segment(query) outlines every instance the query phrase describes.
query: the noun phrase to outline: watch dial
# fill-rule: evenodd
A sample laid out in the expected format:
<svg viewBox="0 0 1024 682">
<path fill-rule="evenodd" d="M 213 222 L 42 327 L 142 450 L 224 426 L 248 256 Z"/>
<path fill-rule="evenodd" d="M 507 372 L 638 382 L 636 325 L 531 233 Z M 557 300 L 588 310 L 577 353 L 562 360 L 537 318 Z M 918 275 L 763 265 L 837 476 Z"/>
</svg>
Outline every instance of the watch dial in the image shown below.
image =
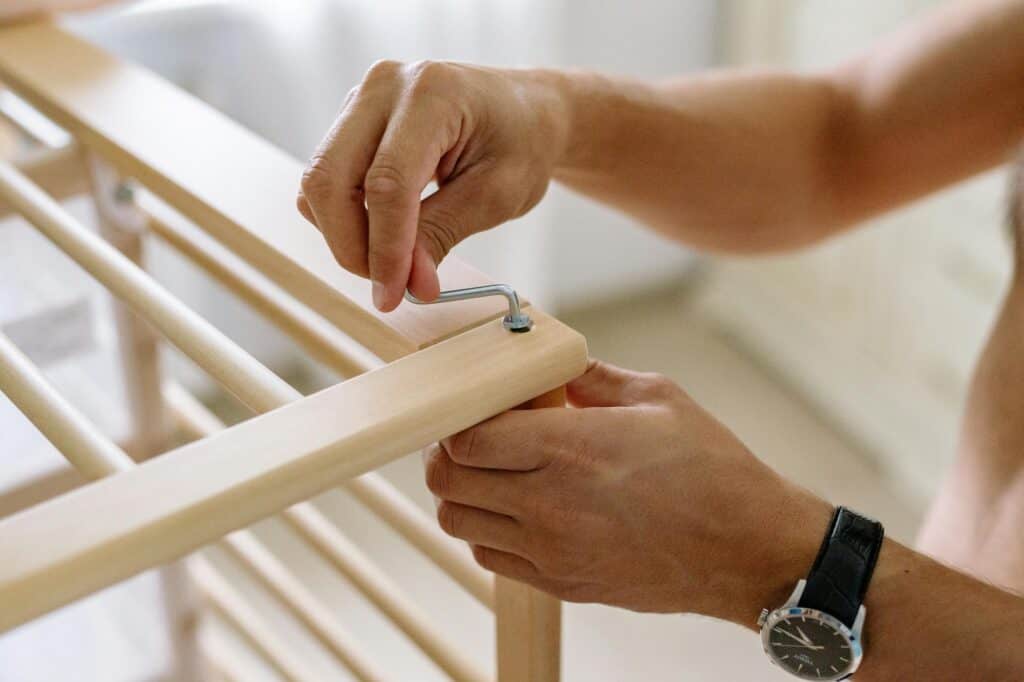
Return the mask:
<svg viewBox="0 0 1024 682">
<path fill-rule="evenodd" d="M 770 630 L 766 644 L 777 664 L 804 679 L 835 679 L 848 669 L 854 657 L 849 640 L 844 633 L 810 615 L 797 613 L 780 619 Z"/>
</svg>

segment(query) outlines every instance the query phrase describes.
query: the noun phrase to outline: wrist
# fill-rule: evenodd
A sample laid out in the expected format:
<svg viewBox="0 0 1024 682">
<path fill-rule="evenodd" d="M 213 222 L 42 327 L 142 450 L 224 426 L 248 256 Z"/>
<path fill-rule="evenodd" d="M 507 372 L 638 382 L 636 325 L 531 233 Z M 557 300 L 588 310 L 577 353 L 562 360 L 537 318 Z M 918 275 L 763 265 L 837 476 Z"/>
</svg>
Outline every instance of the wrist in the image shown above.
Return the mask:
<svg viewBox="0 0 1024 682">
<path fill-rule="evenodd" d="M 801 488 L 785 483 L 785 492 L 766 505 L 761 525 L 751 534 L 752 540 L 740 543 L 734 548 L 738 561 L 740 575 L 739 588 L 719 595 L 722 612 L 716 616 L 755 630 L 758 615 L 763 608 L 773 609 L 783 604 L 799 580 L 806 578 L 821 545 L 834 510 L 832 505 Z"/>
</svg>

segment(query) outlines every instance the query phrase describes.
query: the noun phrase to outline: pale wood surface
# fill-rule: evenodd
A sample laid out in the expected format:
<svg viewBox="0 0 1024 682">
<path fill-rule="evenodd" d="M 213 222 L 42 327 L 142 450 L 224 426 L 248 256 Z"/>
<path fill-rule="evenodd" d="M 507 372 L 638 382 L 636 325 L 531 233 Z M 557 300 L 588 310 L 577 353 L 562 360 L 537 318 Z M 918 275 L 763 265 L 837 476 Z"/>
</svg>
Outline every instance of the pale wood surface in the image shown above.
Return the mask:
<svg viewBox="0 0 1024 682">
<path fill-rule="evenodd" d="M 310 504 L 301 504 L 285 510 L 282 516 L 299 534 L 311 543 L 364 595 L 456 682 L 483 682 L 492 678 L 458 647 L 443 638 L 437 619 L 431 619 L 405 595 L 401 588 L 392 581 L 352 542 Z"/>
<path fill-rule="evenodd" d="M 210 237 L 180 214 L 149 193 L 142 193 L 140 204 L 148 214 L 150 231 L 187 258 L 291 337 L 312 357 L 343 377 L 348 377 L 380 366 L 382 362 L 327 321 L 286 293 Z"/>
<path fill-rule="evenodd" d="M 47 237 L 104 285 L 118 298 L 160 330 L 169 340 L 195 360 L 204 364 L 205 369 L 246 404 L 266 406 L 280 404 L 292 398 L 295 390 L 238 347 L 209 323 L 168 292 L 129 259 L 73 218 L 57 203 L 8 163 L 0 162 L 0 194 Z M 261 382 L 250 381 L 251 377 L 261 377 Z"/>
<path fill-rule="evenodd" d="M 112 442 L 89 425 L 80 414 L 51 388 L 39 371 L 0 333 L 0 390 L 15 403 L 85 476 L 97 479 L 134 469 L 137 465 Z M 321 606 L 315 596 L 303 586 L 247 531 L 239 531 L 228 536 L 220 545 L 239 558 L 289 608 L 312 628 L 312 633 L 324 642 L 341 663 L 367 682 L 380 680 L 384 677 L 365 659 L 352 639 Z M 182 561 L 161 567 L 161 586 L 165 610 L 171 623 L 170 633 L 175 652 L 173 679 L 189 682 L 199 679 L 200 660 L 195 629 L 197 617 L 192 601 L 191 584 Z M 188 414 L 199 419 L 199 423 L 217 423 L 211 415 L 203 416 L 201 408 L 194 407 Z M 185 390 L 170 383 L 167 393 L 179 401 Z M 235 601 L 229 599 L 220 605 L 227 610 L 234 608 Z M 227 613 L 234 623 L 239 614 Z"/>
<path fill-rule="evenodd" d="M 0 630 L 150 567 L 176 558 L 208 542 L 340 483 L 561 385 L 585 370 L 587 354 L 584 338 L 547 315 L 532 310 L 536 325 L 529 334 L 510 334 L 497 320 L 309 397 L 152 460 L 131 471 L 92 484 L 53 501 L 0 521 L 0 546 L 22 548 L 0 567 Z"/>
<path fill-rule="evenodd" d="M 27 357 L 4 336 L 0 333 L 0 389 L 79 471 L 92 479 L 130 470 L 135 465 L 127 455 L 100 433 L 47 382 Z"/>
<path fill-rule="evenodd" d="M 435 310 L 404 303 L 395 313 L 384 316 L 371 307 L 368 282 L 342 270 L 334 261 L 318 232 L 300 217 L 294 206 L 303 165 L 179 89 L 144 70 L 124 62 L 52 24 L 38 23 L 0 29 L 0 78 L 34 106 L 75 135 L 86 146 L 102 154 L 125 174 L 137 179 L 284 288 L 386 361 L 453 335 L 504 312 L 501 299 L 481 299 Z M 451 255 L 440 269 L 444 289 L 487 283 L 481 274 Z"/>
<path fill-rule="evenodd" d="M 561 652 L 561 605 L 560 601 L 527 585 L 497 575 L 495 585 L 498 682 L 557 682 L 560 678 Z M 566 401 L 565 388 L 561 387 L 533 399 L 520 407 L 526 409 L 564 406 Z"/>
<path fill-rule="evenodd" d="M 166 450 L 169 436 L 167 416 L 161 390 L 162 374 L 158 334 L 146 322 L 122 303 L 116 302 L 113 310 L 123 388 L 131 426 L 129 453 L 137 461 L 155 456 Z M 181 561 L 158 567 L 160 595 L 172 653 L 169 682 L 191 682 L 202 678 L 202 662 L 198 639 L 198 602 L 185 566 Z M 86 161 L 100 234 L 126 257 L 144 269 L 144 247 L 141 228 L 146 220 L 132 201 L 117 197 L 118 188 L 123 182 L 115 170 L 95 155 L 88 155 Z"/>
<path fill-rule="evenodd" d="M 189 560 L 190 574 L 197 584 L 205 600 L 251 644 L 280 675 L 293 682 L 322 682 L 316 669 L 305 661 L 285 640 L 278 636 L 271 625 L 248 601 L 245 596 L 224 579 L 206 559 L 195 557 Z"/>
<path fill-rule="evenodd" d="M 86 479 L 72 467 L 62 466 L 40 472 L 0 491 L 0 519 L 27 508 L 51 499 L 76 488 L 82 485 Z"/>
<path fill-rule="evenodd" d="M 237 532 L 228 535 L 220 544 L 285 605 L 338 660 L 360 680 L 367 682 L 381 682 L 387 677 L 361 650 L 360 645 L 350 631 L 340 624 L 338 616 L 328 610 L 320 598 L 305 585 L 269 550 L 249 532 Z"/>
</svg>

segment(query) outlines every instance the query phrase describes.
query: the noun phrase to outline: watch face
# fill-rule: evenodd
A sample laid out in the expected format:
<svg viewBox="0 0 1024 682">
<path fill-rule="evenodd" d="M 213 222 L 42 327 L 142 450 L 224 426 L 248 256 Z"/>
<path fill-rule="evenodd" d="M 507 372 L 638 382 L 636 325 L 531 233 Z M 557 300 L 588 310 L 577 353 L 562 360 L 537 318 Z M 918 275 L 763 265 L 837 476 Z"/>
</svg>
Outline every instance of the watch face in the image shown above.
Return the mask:
<svg viewBox="0 0 1024 682">
<path fill-rule="evenodd" d="M 817 610 L 794 607 L 777 610 L 769 616 L 762 631 L 762 642 L 766 652 L 774 663 L 800 678 L 814 680 L 839 680 L 851 674 L 856 668 L 861 656 L 861 645 L 853 638 L 849 628 L 833 617 Z"/>
</svg>

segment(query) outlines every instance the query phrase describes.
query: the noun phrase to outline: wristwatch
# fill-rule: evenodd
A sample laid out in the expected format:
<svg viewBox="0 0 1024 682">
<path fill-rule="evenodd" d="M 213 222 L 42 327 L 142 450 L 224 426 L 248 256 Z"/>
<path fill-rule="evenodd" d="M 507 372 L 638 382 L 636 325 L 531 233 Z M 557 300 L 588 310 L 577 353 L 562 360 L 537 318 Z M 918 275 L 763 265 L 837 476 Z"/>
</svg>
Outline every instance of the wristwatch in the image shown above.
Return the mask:
<svg viewBox="0 0 1024 682">
<path fill-rule="evenodd" d="M 807 578 L 799 581 L 786 603 L 774 610 L 764 609 L 758 619 L 764 651 L 773 663 L 798 678 L 812 680 L 844 680 L 857 670 L 863 655 L 861 636 L 866 615 L 863 602 L 882 544 L 884 533 L 882 524 L 839 506 L 833 516 L 824 540 Z"/>
</svg>

